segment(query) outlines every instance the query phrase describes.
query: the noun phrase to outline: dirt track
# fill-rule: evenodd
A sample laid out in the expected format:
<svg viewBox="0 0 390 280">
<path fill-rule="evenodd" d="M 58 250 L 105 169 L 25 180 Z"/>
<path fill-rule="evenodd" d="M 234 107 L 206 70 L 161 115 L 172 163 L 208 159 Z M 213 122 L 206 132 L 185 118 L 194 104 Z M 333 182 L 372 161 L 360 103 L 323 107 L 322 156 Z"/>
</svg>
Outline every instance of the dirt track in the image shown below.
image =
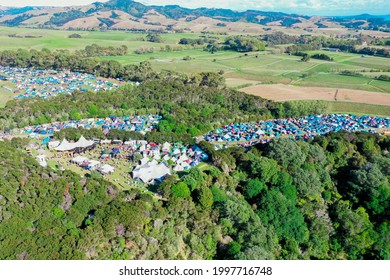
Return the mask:
<svg viewBox="0 0 390 280">
<path fill-rule="evenodd" d="M 303 100 L 319 100 L 332 101 L 351 102 L 390 106 L 390 94 L 357 90 L 316 87 L 302 87 L 278 84 L 276 85 L 257 85 L 241 89 L 243 92 L 268 99 L 276 101 Z"/>
</svg>

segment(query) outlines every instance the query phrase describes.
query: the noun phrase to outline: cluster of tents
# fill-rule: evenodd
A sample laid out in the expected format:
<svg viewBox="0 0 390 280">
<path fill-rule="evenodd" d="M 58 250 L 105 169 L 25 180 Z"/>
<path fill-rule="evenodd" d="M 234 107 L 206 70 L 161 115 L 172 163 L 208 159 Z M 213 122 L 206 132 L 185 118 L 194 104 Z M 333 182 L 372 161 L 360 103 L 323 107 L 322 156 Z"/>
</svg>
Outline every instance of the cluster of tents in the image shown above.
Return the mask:
<svg viewBox="0 0 390 280">
<path fill-rule="evenodd" d="M 60 131 L 64 129 L 75 128 L 83 128 L 88 129 L 95 128 L 102 129 L 103 133 L 106 134 L 112 129 L 131 131 L 136 131 L 142 133 L 150 132 L 156 128 L 158 124 L 162 117 L 158 115 L 147 115 L 143 116 L 129 116 L 121 117 L 111 116 L 106 118 L 75 120 L 60 122 L 55 122 L 50 124 L 46 124 L 26 127 L 21 130 L 21 133 L 26 133 L 33 137 L 35 135 L 51 135 L 55 132 Z"/>
<path fill-rule="evenodd" d="M 103 165 L 100 161 L 93 160 L 89 160 L 88 158 L 81 156 L 76 156 L 70 161 L 75 164 L 76 164 L 81 167 L 91 171 L 96 170 L 102 174 L 105 175 L 113 173 L 116 169 L 112 166 L 107 164 Z"/>
<path fill-rule="evenodd" d="M 99 78 L 92 74 L 88 74 L 76 72 L 65 71 L 43 70 L 26 68 L 6 67 L 0 66 L 0 75 L 5 79 L 15 84 L 15 88 L 14 93 L 17 94 L 16 99 L 38 97 L 45 98 L 62 94 L 71 94 L 75 91 L 95 91 L 93 92 L 110 90 L 119 87 L 119 85 L 108 80 Z"/>
<path fill-rule="evenodd" d="M 274 137 L 288 136 L 297 139 L 311 139 L 319 135 L 324 135 L 330 132 L 337 132 L 342 130 L 351 131 L 361 131 L 374 132 L 378 129 L 383 128 L 390 128 L 390 117 L 385 118 L 374 116 L 360 116 L 349 114 L 331 114 L 327 115 L 323 115 L 307 116 L 299 118 L 291 118 L 260 121 L 255 123 L 243 123 L 227 125 L 205 135 L 204 139 L 210 142 L 259 142 Z"/>
</svg>

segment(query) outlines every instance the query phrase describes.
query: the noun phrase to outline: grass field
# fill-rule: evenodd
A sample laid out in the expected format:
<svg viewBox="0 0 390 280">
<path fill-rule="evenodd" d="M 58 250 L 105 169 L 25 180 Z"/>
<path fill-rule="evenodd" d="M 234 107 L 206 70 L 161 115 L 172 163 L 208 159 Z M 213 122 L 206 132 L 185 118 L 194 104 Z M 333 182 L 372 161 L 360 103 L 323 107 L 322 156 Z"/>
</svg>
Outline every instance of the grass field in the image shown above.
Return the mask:
<svg viewBox="0 0 390 280">
<path fill-rule="evenodd" d="M 187 49 L 180 51 L 160 51 L 160 47 L 170 46 L 177 47 L 180 38 L 198 38 L 203 35 L 199 33 L 184 33 L 162 34 L 163 43 L 154 43 L 143 41 L 145 34 L 132 33 L 123 31 L 79 31 L 47 30 L 23 28 L 0 27 L 0 38 L 3 42 L 0 46 L 0 50 L 24 48 L 33 49 L 63 49 L 74 50 L 83 48 L 94 43 L 104 46 L 119 46 L 123 44 L 129 48 L 129 54 L 121 57 L 101 57 L 101 59 L 112 59 L 124 64 L 136 64 L 142 61 L 149 60 L 156 71 L 167 69 L 187 73 L 193 73 L 205 71 L 216 71 L 223 70 L 229 86 L 238 87 L 246 84 L 267 83 L 275 83 L 292 84 L 302 86 L 317 86 L 346 88 L 390 93 L 390 83 L 373 80 L 380 74 L 389 74 L 390 68 L 390 60 L 386 58 L 365 56 L 347 53 L 335 53 L 320 51 L 310 51 L 309 54 L 324 53 L 333 58 L 332 62 L 312 59 L 305 63 L 300 61 L 300 57 L 283 54 L 272 54 L 273 49 L 259 53 L 250 53 L 247 57 L 240 53 L 225 51 L 220 51 L 214 54 L 203 51 L 201 47 L 197 49 Z M 138 55 L 133 51 L 141 47 L 154 47 L 156 52 Z M 355 71 L 362 74 L 362 77 L 340 76 L 339 72 L 344 70 Z M 20 36 L 41 36 L 41 38 L 10 38 L 11 33 Z M 69 40 L 68 36 L 73 33 L 81 34 L 82 38 Z M 219 41 L 223 40 L 226 36 L 218 35 Z M 189 55 L 193 60 L 182 60 Z"/>
<path fill-rule="evenodd" d="M 329 101 L 350 102 L 390 106 L 390 93 L 372 92 L 340 88 L 316 87 L 304 87 L 279 84 L 275 85 L 258 85 L 242 88 L 241 91 L 250 94 L 279 102 L 281 101 L 304 100 L 320 100 Z"/>
<path fill-rule="evenodd" d="M 164 34 L 163 36 L 164 42 L 160 44 L 152 43 L 139 40 L 146 37 L 145 34 L 140 34 L 121 31 L 109 31 L 105 32 L 97 31 L 75 31 L 36 29 L 28 28 L 17 28 L 0 26 L 0 39 L 2 43 L 0 46 L 0 50 L 25 48 L 30 49 L 38 49 L 47 48 L 52 50 L 57 49 L 63 49 L 74 50 L 81 49 L 88 45 L 96 43 L 102 46 L 115 46 L 126 45 L 130 50 L 134 50 L 141 46 L 151 46 L 158 47 L 167 45 L 176 45 L 180 39 L 184 37 L 189 38 L 198 38 L 201 34 L 192 33 L 184 34 Z M 75 33 L 80 34 L 83 38 L 74 39 L 76 38 L 70 39 L 68 36 Z M 40 38 L 12 38 L 7 35 L 16 35 L 20 37 L 29 36 L 35 36 Z"/>
<path fill-rule="evenodd" d="M 367 104 L 356 103 L 346 102 L 327 102 L 328 104 L 328 113 L 348 113 L 360 115 L 360 114 L 364 114 L 382 116 L 390 116 L 390 106 L 386 106 Z"/>
<path fill-rule="evenodd" d="M 14 96 L 14 94 L 6 88 L 10 88 L 12 85 L 8 82 L 0 81 L 0 108 L 3 108 L 9 100 L 11 100 Z"/>
<path fill-rule="evenodd" d="M 24 48 L 31 49 L 65 49 L 74 50 L 83 48 L 94 43 L 104 46 L 115 46 L 126 45 L 129 49 L 128 55 L 119 57 L 100 57 L 104 60 L 114 59 L 124 65 L 129 64 L 137 64 L 143 61 L 150 61 L 156 71 L 169 70 L 187 73 L 224 70 L 227 85 L 231 87 L 240 88 L 247 86 L 262 84 L 280 84 L 311 87 L 319 87 L 361 90 L 373 92 L 390 93 L 390 82 L 375 80 L 378 75 L 390 75 L 390 59 L 386 58 L 365 56 L 347 53 L 334 53 L 322 51 L 310 51 L 309 54 L 324 53 L 333 58 L 331 62 L 321 60 L 311 59 L 307 62 L 301 62 L 300 57 L 283 54 L 277 54 L 277 49 L 268 49 L 264 52 L 244 54 L 230 51 L 219 51 L 214 54 L 206 52 L 201 48 L 195 49 L 191 48 L 180 51 L 160 51 L 160 47 L 168 45 L 177 47 L 180 38 L 199 38 L 202 34 L 194 33 L 162 34 L 163 43 L 154 43 L 142 41 L 146 34 L 140 34 L 121 31 L 110 31 L 104 32 L 82 31 L 46 30 L 25 28 L 0 27 L 0 38 L 3 42 L 0 46 L 0 50 Z M 0 87 L 0 107 L 4 106 L 7 100 L 11 99 L 13 94 Z M 141 47 L 154 47 L 155 52 L 146 54 L 136 55 L 133 51 Z M 340 75 L 340 72 L 345 70 L 359 73 L 363 76 L 350 76 Z M 82 38 L 69 40 L 68 36 L 74 33 L 80 34 Z M 10 38 L 11 33 L 24 38 Z M 23 36 L 40 36 L 40 38 L 27 38 Z M 182 59 L 187 56 L 191 57 L 191 61 Z M 219 40 L 223 40 L 226 36 L 219 36 Z"/>
<path fill-rule="evenodd" d="M 284 54 L 256 53 L 245 56 L 239 53 L 226 51 L 221 51 L 214 54 L 207 53 L 200 49 L 170 52 L 158 52 L 141 55 L 131 54 L 121 57 L 102 57 L 102 59 L 112 59 L 124 64 L 131 64 L 138 63 L 142 61 L 149 60 L 155 70 L 160 70 L 167 69 L 187 73 L 194 73 L 204 71 L 215 71 L 224 70 L 228 86 L 235 87 L 246 84 L 267 83 L 275 83 L 292 84 L 302 86 L 318 86 L 336 88 L 343 88 L 390 93 L 390 83 L 373 79 L 382 74 L 389 74 L 389 72 L 378 72 L 387 69 L 390 60 L 386 58 L 368 57 L 363 58 L 360 56 L 352 54 L 334 54 L 335 61 L 330 62 L 313 59 L 305 63 L 300 61 L 299 57 L 291 56 Z M 351 76 L 341 75 L 338 73 L 345 70 L 354 71 L 364 76 Z M 182 59 L 187 56 L 191 56 L 192 60 L 188 61 Z M 372 74 L 370 71 L 376 71 L 377 75 Z"/>
</svg>

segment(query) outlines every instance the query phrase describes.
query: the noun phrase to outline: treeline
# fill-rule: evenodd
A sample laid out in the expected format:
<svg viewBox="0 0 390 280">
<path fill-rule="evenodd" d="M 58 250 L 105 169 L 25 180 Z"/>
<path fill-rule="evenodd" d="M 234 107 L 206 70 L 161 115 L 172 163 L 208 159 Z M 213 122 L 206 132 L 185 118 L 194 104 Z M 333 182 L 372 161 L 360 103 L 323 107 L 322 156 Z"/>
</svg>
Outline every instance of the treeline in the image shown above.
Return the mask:
<svg viewBox="0 0 390 280">
<path fill-rule="evenodd" d="M 255 37 L 249 36 L 238 35 L 236 36 L 232 36 L 227 38 L 223 44 L 223 48 L 229 50 L 233 50 L 239 52 L 247 52 L 264 51 L 265 49 L 265 44 L 259 39 Z"/>
<path fill-rule="evenodd" d="M 365 47 L 363 48 L 353 48 L 351 52 L 360 54 L 364 55 L 381 56 L 386 57 L 390 57 L 390 50 L 386 48 L 375 48 Z"/>
<path fill-rule="evenodd" d="M 388 57 L 390 56 L 389 50 L 387 48 L 361 47 L 364 42 L 378 46 L 386 46 L 390 44 L 388 39 L 373 38 L 358 36 L 355 38 L 343 38 L 319 36 L 309 36 L 301 35 L 299 36 L 289 35 L 282 32 L 275 32 L 273 33 L 262 36 L 262 40 L 266 42 L 268 46 L 291 44 L 293 45 L 285 47 L 284 51 L 287 53 L 294 53 L 315 50 L 319 50 L 323 48 L 335 48 L 341 51 L 361 54 Z"/>
<path fill-rule="evenodd" d="M 0 52 L 0 65 L 5 66 L 28 68 L 48 69 L 59 70 L 68 70 L 76 72 L 81 72 L 94 74 L 98 76 L 109 78 L 118 78 L 123 80 L 141 82 L 152 72 L 151 66 L 149 62 L 142 62 L 138 65 L 130 65 L 122 66 L 119 62 L 112 60 L 101 60 L 97 58 L 81 57 L 79 55 L 66 53 L 62 51 L 51 51 L 47 49 L 44 49 L 40 51 L 20 49 L 16 51 L 12 50 L 7 50 Z"/>
<path fill-rule="evenodd" d="M 83 50 L 78 50 L 74 53 L 78 56 L 85 57 L 89 57 L 110 56 L 123 56 L 127 54 L 128 52 L 128 47 L 124 45 L 122 45 L 118 47 L 108 46 L 107 47 L 96 45 L 98 44 L 87 45 Z"/>
<path fill-rule="evenodd" d="M 133 53 L 138 54 L 153 53 L 157 51 L 162 52 L 166 52 L 181 51 L 189 48 L 181 46 L 164 45 L 166 46 L 161 46 L 158 48 L 154 47 L 142 46 L 133 51 L 135 52 Z"/>
<path fill-rule="evenodd" d="M 241 148 L 213 151 L 208 143 L 202 141 L 201 146 L 210 153 L 210 162 L 205 172 L 195 167 L 180 176 L 169 176 L 154 189 L 164 199 L 156 199 L 135 189 L 121 192 L 112 184 L 92 174 L 87 179 L 68 171 L 57 171 L 49 168 L 44 169 L 31 157 L 22 152 L 28 140 L 16 139 L 0 143 L 0 186 L 0 234 L 3 238 L 0 244 L 0 259 L 150 259 L 242 259 L 246 260 L 281 259 L 293 260 L 298 259 L 390 259 L 390 228 L 388 218 L 390 214 L 390 177 L 388 172 L 390 141 L 389 137 L 369 134 L 339 132 L 308 142 L 279 138 L 264 145 L 259 145 L 247 151 Z"/>
<path fill-rule="evenodd" d="M 217 41 L 215 40 L 217 39 L 212 39 L 205 37 L 203 38 L 194 38 L 196 39 L 188 38 L 181 38 L 178 43 L 178 44 L 185 45 L 191 45 L 193 46 L 198 45 L 211 44 Z"/>
<path fill-rule="evenodd" d="M 333 58 L 325 54 L 313 54 L 315 55 L 311 55 L 310 57 L 316 59 L 328 61 L 333 61 Z"/>
<path fill-rule="evenodd" d="M 379 56 L 386 57 L 390 57 L 390 50 L 389 50 L 385 48 L 374 48 L 366 47 L 362 48 L 358 46 L 354 46 L 344 45 L 342 46 L 338 45 L 334 45 L 330 47 L 333 48 L 338 48 L 342 51 L 346 51 L 352 53 L 360 54 L 365 55 Z M 307 44 L 303 44 L 301 45 L 295 45 L 287 46 L 285 49 L 285 53 L 289 53 L 297 55 L 299 55 L 305 51 L 319 50 L 322 48 L 318 45 Z"/>
</svg>

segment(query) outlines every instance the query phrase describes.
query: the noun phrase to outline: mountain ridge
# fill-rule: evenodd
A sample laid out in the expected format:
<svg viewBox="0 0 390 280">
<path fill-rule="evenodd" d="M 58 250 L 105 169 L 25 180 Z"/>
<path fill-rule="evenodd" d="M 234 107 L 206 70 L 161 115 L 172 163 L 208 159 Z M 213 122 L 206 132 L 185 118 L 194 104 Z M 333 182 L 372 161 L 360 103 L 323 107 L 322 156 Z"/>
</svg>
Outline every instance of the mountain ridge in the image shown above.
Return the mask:
<svg viewBox="0 0 390 280">
<path fill-rule="evenodd" d="M 338 17 L 326 16 L 311 16 L 299 14 L 289 14 L 281 12 L 274 12 L 254 10 L 236 11 L 230 9 L 214 8 L 206 8 L 202 7 L 193 9 L 182 7 L 178 5 L 146 5 L 132 0 L 112 0 L 107 2 L 95 2 L 88 5 L 80 6 L 56 7 L 29 6 L 18 8 L 0 6 L 0 24 L 10 26 L 22 26 L 46 28 L 75 29 L 130 29 L 165 31 L 192 30 L 191 24 L 185 24 L 202 17 L 212 20 L 215 26 L 220 28 L 212 28 L 221 31 L 226 31 L 232 28 L 226 24 L 237 23 L 246 23 L 250 28 L 273 26 L 280 26 L 286 28 L 320 28 L 337 27 L 388 31 L 390 27 L 390 15 L 374 15 L 364 14 L 353 16 Z M 155 13 L 150 14 L 151 10 Z"/>
</svg>

